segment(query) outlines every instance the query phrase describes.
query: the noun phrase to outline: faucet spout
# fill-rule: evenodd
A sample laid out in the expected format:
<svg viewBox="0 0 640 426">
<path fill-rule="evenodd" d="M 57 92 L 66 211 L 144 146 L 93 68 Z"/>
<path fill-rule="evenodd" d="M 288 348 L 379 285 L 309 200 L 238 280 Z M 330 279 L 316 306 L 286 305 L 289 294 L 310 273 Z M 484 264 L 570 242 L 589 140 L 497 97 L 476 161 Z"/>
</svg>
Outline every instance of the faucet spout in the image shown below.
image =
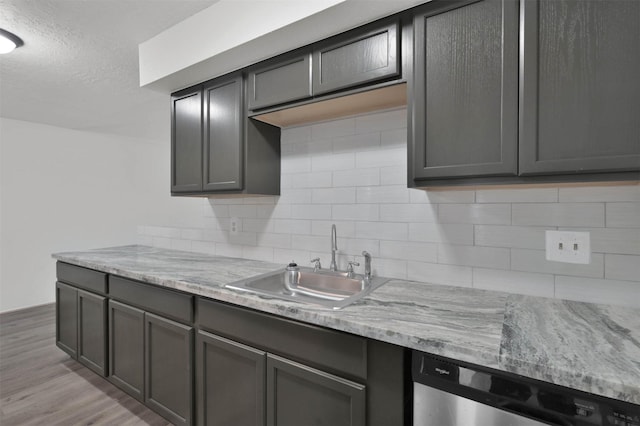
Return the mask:
<svg viewBox="0 0 640 426">
<path fill-rule="evenodd" d="M 337 247 L 337 238 L 336 225 L 332 223 L 331 234 L 331 251 L 332 253 L 330 267 L 329 269 L 332 271 L 337 271 L 336 257 Z"/>
<path fill-rule="evenodd" d="M 365 259 L 364 273 L 365 279 L 370 280 L 372 275 L 371 270 L 371 255 L 366 251 L 362 251 L 362 255 Z"/>
</svg>

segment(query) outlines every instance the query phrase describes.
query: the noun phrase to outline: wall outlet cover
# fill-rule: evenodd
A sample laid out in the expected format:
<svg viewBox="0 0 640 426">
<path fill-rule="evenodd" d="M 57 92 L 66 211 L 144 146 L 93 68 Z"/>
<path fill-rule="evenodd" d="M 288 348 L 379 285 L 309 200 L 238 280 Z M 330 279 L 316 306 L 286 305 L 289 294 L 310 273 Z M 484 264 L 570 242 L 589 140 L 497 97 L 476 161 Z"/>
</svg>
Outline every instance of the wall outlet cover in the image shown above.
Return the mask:
<svg viewBox="0 0 640 426">
<path fill-rule="evenodd" d="M 237 235 L 240 229 L 241 225 L 241 221 L 239 217 L 231 217 L 230 220 L 230 226 L 229 230 L 231 235 Z"/>
<path fill-rule="evenodd" d="M 581 232 L 557 231 L 547 230 L 545 234 L 546 248 L 546 260 L 559 262 L 579 264 L 589 264 L 591 261 L 590 236 L 590 232 Z"/>
</svg>

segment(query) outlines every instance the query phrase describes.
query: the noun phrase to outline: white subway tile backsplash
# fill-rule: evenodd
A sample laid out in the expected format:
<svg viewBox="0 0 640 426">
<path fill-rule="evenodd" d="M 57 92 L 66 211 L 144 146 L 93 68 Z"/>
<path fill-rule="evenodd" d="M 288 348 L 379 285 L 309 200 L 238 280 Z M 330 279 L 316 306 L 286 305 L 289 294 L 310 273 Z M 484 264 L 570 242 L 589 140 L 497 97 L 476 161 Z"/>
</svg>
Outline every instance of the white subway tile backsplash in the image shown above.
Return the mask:
<svg viewBox="0 0 640 426">
<path fill-rule="evenodd" d="M 406 187 L 407 174 L 405 169 L 403 167 L 395 166 L 388 167 L 384 167 L 380 168 L 380 185 L 403 185 Z"/>
<path fill-rule="evenodd" d="M 409 241 L 418 241 L 442 243 L 469 245 L 473 245 L 473 225 L 469 224 L 450 224 L 428 223 L 409 223 Z"/>
<path fill-rule="evenodd" d="M 370 222 L 360 221 L 356 223 L 356 238 L 363 238 L 383 240 L 395 240 L 406 241 L 408 238 L 408 224 L 404 223 L 376 222 Z"/>
<path fill-rule="evenodd" d="M 378 258 L 376 259 L 372 259 L 372 275 L 374 276 L 391 277 L 401 279 L 407 279 L 407 261 L 401 260 L 386 259 L 382 258 Z M 360 261 L 360 266 L 358 269 L 358 273 L 364 273 L 363 261 Z"/>
<path fill-rule="evenodd" d="M 518 271 L 548 273 L 558 275 L 570 275 L 586 277 L 600 278 L 604 277 L 604 255 L 592 252 L 590 264 L 574 264 L 552 261 L 546 261 L 545 250 L 511 249 L 511 269 Z"/>
<path fill-rule="evenodd" d="M 341 220 L 357 220 L 374 221 L 379 219 L 379 206 L 376 204 L 336 204 L 332 206 L 332 219 Z"/>
<path fill-rule="evenodd" d="M 557 276 L 555 280 L 555 298 L 574 300 L 593 303 L 626 306 L 636 308 L 640 308 L 640 284 L 636 281 L 618 281 L 606 279 L 599 279 L 583 278 L 571 276 Z"/>
<path fill-rule="evenodd" d="M 636 203 L 606 203 L 606 226 L 614 228 L 640 228 L 640 202 Z"/>
<path fill-rule="evenodd" d="M 563 188 L 559 188 L 559 202 L 640 202 L 640 185 L 613 186 L 599 186 L 585 187 Z"/>
<path fill-rule="evenodd" d="M 311 226 L 312 222 L 311 220 L 293 219 L 273 219 L 274 227 L 274 232 L 279 233 L 298 234 L 303 235 L 307 235 L 311 234 Z"/>
<path fill-rule="evenodd" d="M 291 205 L 291 219 L 330 219 L 332 215 L 332 206 L 329 204 L 311 204 L 307 205 L 301 204 Z"/>
<path fill-rule="evenodd" d="M 257 218 L 257 205 L 250 205 L 238 204 L 236 205 L 229 205 L 228 208 L 230 217 L 249 218 Z"/>
<path fill-rule="evenodd" d="M 478 224 L 507 225 L 511 223 L 511 204 L 444 204 L 439 207 L 438 214 L 439 223 L 463 223 Z"/>
<path fill-rule="evenodd" d="M 356 202 L 356 189 L 352 187 L 347 187 L 343 188 L 329 188 L 311 189 L 311 199 L 313 204 L 348 204 Z"/>
<path fill-rule="evenodd" d="M 531 203 L 523 204 L 520 203 L 516 204 L 512 204 L 512 224 L 517 225 L 546 226 L 567 226 L 604 227 L 605 223 L 605 214 L 604 203 L 543 203 L 535 204 Z"/>
<path fill-rule="evenodd" d="M 308 172 L 312 171 L 312 160 L 310 157 L 294 156 L 288 156 L 290 157 L 283 156 L 281 159 L 281 174 L 288 174 L 304 172 Z"/>
<path fill-rule="evenodd" d="M 308 251 L 314 251 L 326 253 L 326 252 L 330 252 L 330 240 L 329 236 L 325 237 L 304 235 L 291 235 L 291 248 L 296 249 Z"/>
<path fill-rule="evenodd" d="M 355 166 L 355 154 L 352 152 L 348 152 L 344 153 L 328 153 L 317 155 L 311 157 L 311 170 L 315 171 L 353 170 Z"/>
<path fill-rule="evenodd" d="M 312 140 L 351 135 L 355 133 L 355 118 L 347 118 L 345 119 L 341 119 L 319 123 L 311 125 L 311 136 Z"/>
<path fill-rule="evenodd" d="M 379 112 L 359 116 L 355 118 L 356 132 L 360 133 L 377 132 L 392 129 L 403 129 L 406 137 L 407 113 L 406 108 Z"/>
<path fill-rule="evenodd" d="M 546 227 L 536 227 L 485 225 L 475 225 L 474 229 L 475 235 L 475 245 L 480 246 L 541 249 L 545 249 L 545 235 Z"/>
<path fill-rule="evenodd" d="M 476 202 L 481 203 L 541 203 L 558 202 L 558 188 L 515 188 L 513 189 L 484 189 L 476 191 Z"/>
<path fill-rule="evenodd" d="M 370 186 L 380 185 L 380 168 L 369 168 L 367 169 L 363 169 L 339 171 L 333 172 L 333 187 L 347 187 Z"/>
<path fill-rule="evenodd" d="M 242 256 L 242 245 L 235 245 L 224 243 L 215 243 L 215 254 L 218 256 L 234 257 L 241 258 Z"/>
<path fill-rule="evenodd" d="M 437 205 L 427 204 L 380 204 L 380 220 L 391 222 L 428 222 L 432 223 L 437 222 Z"/>
<path fill-rule="evenodd" d="M 472 287 L 472 268 L 464 266 L 445 265 L 434 263 L 429 263 L 409 261 L 407 271 L 407 278 L 411 280 L 437 284 L 450 285 L 464 287 Z"/>
<path fill-rule="evenodd" d="M 275 248 L 291 248 L 291 234 L 267 233 L 261 233 L 257 235 L 257 245 Z"/>
<path fill-rule="evenodd" d="M 332 187 L 332 173 L 328 171 L 324 171 L 320 172 L 298 173 L 289 175 L 293 178 L 292 185 L 293 188 L 311 188 Z"/>
<path fill-rule="evenodd" d="M 269 262 L 273 262 L 273 248 L 269 247 L 242 246 L 242 258 L 258 260 Z"/>
<path fill-rule="evenodd" d="M 347 152 L 352 154 L 356 152 L 361 152 L 367 150 L 380 150 L 380 141 L 381 137 L 380 133 L 366 133 L 364 134 L 358 134 L 344 137 L 334 138 L 332 142 L 332 148 L 335 153 Z"/>
<path fill-rule="evenodd" d="M 432 263 L 437 263 L 437 243 L 430 243 L 403 241 L 380 241 L 380 257 L 388 259 L 396 259 Z"/>
<path fill-rule="evenodd" d="M 383 186 L 361 187 L 357 187 L 357 203 L 372 204 L 377 203 L 381 204 L 394 203 L 409 203 L 409 191 L 406 187 L 406 185 L 395 185 L 393 186 Z"/>
<path fill-rule="evenodd" d="M 352 238 L 356 238 L 356 233 L 355 222 L 351 221 L 319 220 L 313 220 L 310 234 L 314 235 L 327 236 L 325 237 L 330 238 L 332 225 L 335 224 L 336 228 L 337 235 L 341 238 L 345 237 Z"/>
<path fill-rule="evenodd" d="M 554 297 L 554 279 L 553 275 L 549 274 L 509 271 L 478 268 L 474 268 L 473 273 L 473 287 L 487 290 L 500 291 L 543 297 Z"/>
<path fill-rule="evenodd" d="M 510 249 L 500 248 L 470 246 L 443 244 L 438 245 L 438 246 L 438 252 L 437 259 L 439 264 L 447 264 L 467 266 L 472 266 L 497 269 L 509 269 L 510 265 Z"/>
<path fill-rule="evenodd" d="M 613 280 L 619 280 L 640 281 L 640 256 L 627 255 L 605 254 L 605 272 L 604 277 Z M 639 287 L 638 299 L 640 297 L 640 285 Z"/>
<path fill-rule="evenodd" d="M 272 220 L 266 219 L 254 219 L 246 218 L 242 220 L 242 231 L 247 232 L 263 233 L 264 232 L 273 232 L 274 224 Z"/>
<path fill-rule="evenodd" d="M 380 133 L 380 144 L 383 148 L 388 147 L 401 147 L 406 146 L 407 140 L 407 134 L 406 129 L 399 129 L 393 130 L 384 131 Z"/>
<path fill-rule="evenodd" d="M 475 191 L 455 190 L 427 190 L 413 189 L 411 192 L 411 203 L 429 203 L 433 204 L 456 203 L 473 203 L 475 199 Z"/>
<path fill-rule="evenodd" d="M 329 267 L 331 252 L 330 237 L 332 224 L 336 223 L 338 239 L 337 267 L 344 270 L 351 259 L 360 262 L 359 273 L 363 270 L 362 250 L 372 253 L 374 274 L 388 277 L 553 297 L 627 305 L 640 303 L 640 185 L 567 187 L 510 187 L 478 189 L 407 189 L 406 109 L 398 109 L 309 125 L 283 129 L 281 141 L 281 196 L 202 199 L 202 217 L 198 224 L 184 227 L 160 226 L 140 226 L 138 241 L 148 245 L 270 261 L 283 265 L 293 260 L 307 267 L 313 257 L 319 257 L 325 270 Z M 591 232 L 592 262 L 587 265 L 547 262 L 544 255 L 546 229 L 559 229 Z M 236 236 L 230 233 L 230 217 L 240 217 L 240 231 Z"/>
<path fill-rule="evenodd" d="M 564 231 L 590 232 L 590 243 L 592 252 L 600 253 L 623 254 L 640 255 L 640 228 L 587 228 L 581 227 L 577 228 L 569 227 L 560 227 L 559 230 Z"/>
<path fill-rule="evenodd" d="M 361 168 L 380 167 L 402 165 L 406 166 L 406 148 L 392 148 L 386 149 L 356 152 L 356 168 L 361 169 Z"/>
</svg>

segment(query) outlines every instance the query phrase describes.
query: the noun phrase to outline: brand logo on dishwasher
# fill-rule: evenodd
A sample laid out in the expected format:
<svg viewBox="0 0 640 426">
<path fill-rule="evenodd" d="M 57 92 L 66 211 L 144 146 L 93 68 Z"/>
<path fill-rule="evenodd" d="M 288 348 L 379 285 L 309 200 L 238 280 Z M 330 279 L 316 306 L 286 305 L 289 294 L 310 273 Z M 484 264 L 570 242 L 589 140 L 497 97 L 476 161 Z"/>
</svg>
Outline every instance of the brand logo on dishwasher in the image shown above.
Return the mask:
<svg viewBox="0 0 640 426">
<path fill-rule="evenodd" d="M 437 372 L 442 375 L 450 375 L 450 372 L 451 371 L 436 367 L 435 370 Z"/>
</svg>

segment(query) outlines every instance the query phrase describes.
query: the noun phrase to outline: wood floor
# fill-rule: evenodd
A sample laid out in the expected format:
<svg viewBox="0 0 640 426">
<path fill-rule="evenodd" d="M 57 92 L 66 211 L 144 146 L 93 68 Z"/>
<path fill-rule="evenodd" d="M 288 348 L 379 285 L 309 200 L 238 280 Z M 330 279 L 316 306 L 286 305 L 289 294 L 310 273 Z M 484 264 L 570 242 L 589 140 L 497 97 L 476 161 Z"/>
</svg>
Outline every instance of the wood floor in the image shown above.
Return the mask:
<svg viewBox="0 0 640 426">
<path fill-rule="evenodd" d="M 72 359 L 55 346 L 55 306 L 51 304 L 8 313 L 0 314 L 0 426 L 29 425 L 171 425 L 167 421 L 99 376 Z"/>
</svg>

